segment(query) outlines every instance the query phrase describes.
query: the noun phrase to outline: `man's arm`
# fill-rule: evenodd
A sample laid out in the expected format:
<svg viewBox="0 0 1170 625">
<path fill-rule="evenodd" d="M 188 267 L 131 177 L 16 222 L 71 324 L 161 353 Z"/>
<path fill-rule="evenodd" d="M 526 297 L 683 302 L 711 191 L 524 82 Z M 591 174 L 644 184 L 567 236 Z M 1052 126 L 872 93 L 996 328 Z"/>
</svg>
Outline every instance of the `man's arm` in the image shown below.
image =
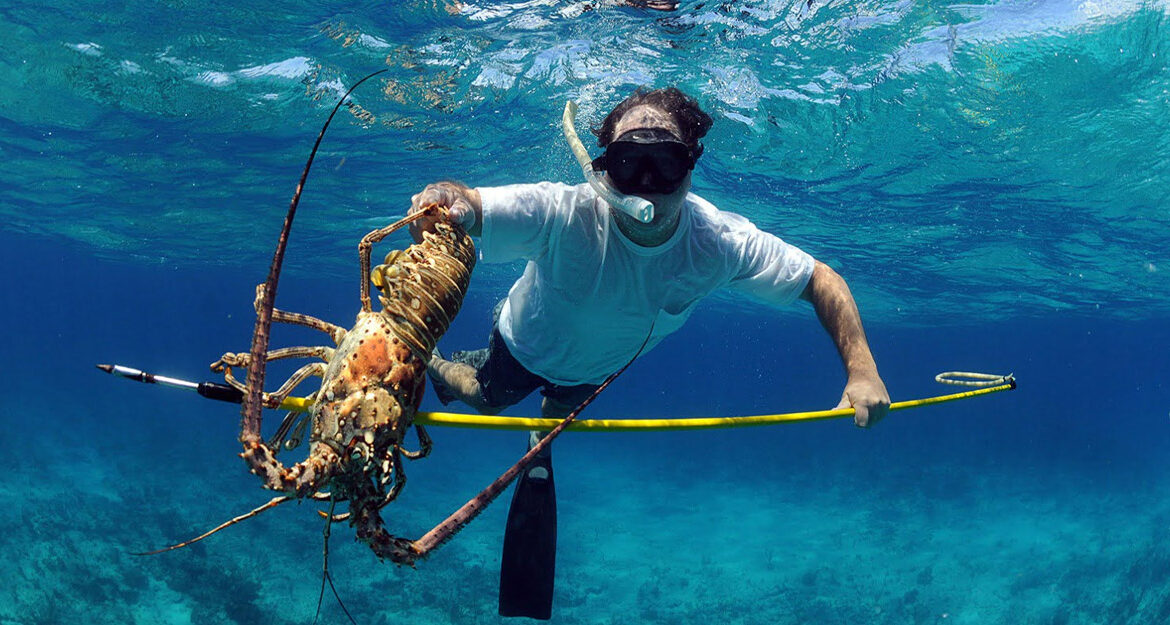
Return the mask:
<svg viewBox="0 0 1170 625">
<path fill-rule="evenodd" d="M 410 199 L 412 203 L 410 213 L 416 212 L 424 205 L 437 204 L 449 208 L 449 219 L 464 226 L 470 236 L 479 237 L 482 232 L 482 200 L 478 191 L 459 182 L 443 181 L 429 185 Z M 421 218 L 410 226 L 410 231 L 416 242 L 421 241 L 421 232 L 430 228 L 437 219 Z"/>
<path fill-rule="evenodd" d="M 832 269 L 823 263 L 817 261 L 812 275 L 800 298 L 811 302 L 822 325 L 835 343 L 847 373 L 847 382 L 838 408 L 853 407 L 856 411 L 855 424 L 865 428 L 878 421 L 887 414 L 890 402 L 889 395 L 878 373 L 877 366 L 868 345 L 858 309 L 845 280 Z"/>
</svg>

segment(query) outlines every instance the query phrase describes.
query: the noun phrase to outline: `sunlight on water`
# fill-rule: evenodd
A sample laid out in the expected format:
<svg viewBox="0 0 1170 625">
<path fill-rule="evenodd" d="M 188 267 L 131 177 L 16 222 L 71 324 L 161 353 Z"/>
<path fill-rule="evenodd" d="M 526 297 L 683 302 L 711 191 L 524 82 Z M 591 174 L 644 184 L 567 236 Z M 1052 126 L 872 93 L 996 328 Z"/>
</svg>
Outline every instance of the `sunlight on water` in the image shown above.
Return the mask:
<svg viewBox="0 0 1170 625">
<path fill-rule="evenodd" d="M 555 125 L 560 102 L 576 97 L 584 123 L 594 123 L 634 85 L 678 84 L 700 96 L 717 118 L 695 189 L 855 275 L 879 316 L 896 306 L 916 316 L 939 310 L 998 316 L 1068 309 L 1083 313 L 1141 317 L 1164 309 L 1170 298 L 1170 281 L 1155 271 L 1170 224 L 1165 208 L 1170 148 L 1164 132 L 1169 109 L 1165 6 L 1134 2 L 1015 2 L 947 7 L 900 2 L 845 4 L 758 1 L 695 5 L 674 14 L 649 15 L 626 8 L 557 2 L 406 4 L 393 9 L 279 21 L 227 5 L 211 17 L 184 6 L 137 7 L 158 19 L 161 27 L 125 36 L 71 18 L 40 29 L 53 16 L 14 6 L 5 68 L 5 151 L 16 155 L 0 204 L 10 228 L 61 236 L 119 255 L 176 262 L 254 262 L 271 244 L 249 233 L 273 229 L 313 133 L 344 87 L 374 68 L 392 70 L 376 89 L 361 89 L 350 104 L 350 127 L 333 130 L 307 196 L 315 238 L 343 247 L 362 229 L 400 213 L 408 196 L 429 180 L 450 176 L 478 184 L 577 177 Z M 913 257 L 918 280 L 881 280 Z M 929 303 L 914 295 L 916 282 L 947 284 Z M 150 208 L 165 196 L 163 214 Z"/>
<path fill-rule="evenodd" d="M 292 18 L 223 5 L 208 20 L 181 5 L 140 5 L 125 11 L 151 17 L 157 28 L 133 31 L 103 30 L 86 20 L 19 4 L 10 10 L 3 79 L 4 150 L 13 156 L 0 203 L 8 228 L 70 238 L 114 256 L 187 263 L 252 263 L 266 254 L 269 242 L 250 233 L 273 230 L 316 128 L 344 88 L 370 70 L 389 68 L 388 77 L 354 95 L 348 125 L 332 131 L 307 195 L 307 235 L 326 246 L 317 265 L 341 270 L 340 252 L 363 230 L 401 213 L 408 196 L 429 180 L 451 176 L 477 185 L 540 179 L 577 180 L 555 122 L 564 99 L 580 100 L 583 123 L 594 123 L 633 86 L 677 84 L 698 95 L 718 119 L 696 177 L 696 190 L 860 278 L 861 295 L 880 316 L 899 307 L 913 317 L 939 311 L 998 316 L 1060 310 L 1138 318 L 1166 310 L 1170 284 L 1157 269 L 1170 225 L 1166 210 L 1170 145 L 1158 128 L 1170 124 L 1165 3 L 1056 1 L 973 4 L 770 2 L 698 3 L 665 15 L 571 2 L 421 2 Z M 914 293 L 919 283 L 945 285 L 927 302 Z M 152 208 L 159 196 L 167 198 L 165 212 Z"/>
</svg>

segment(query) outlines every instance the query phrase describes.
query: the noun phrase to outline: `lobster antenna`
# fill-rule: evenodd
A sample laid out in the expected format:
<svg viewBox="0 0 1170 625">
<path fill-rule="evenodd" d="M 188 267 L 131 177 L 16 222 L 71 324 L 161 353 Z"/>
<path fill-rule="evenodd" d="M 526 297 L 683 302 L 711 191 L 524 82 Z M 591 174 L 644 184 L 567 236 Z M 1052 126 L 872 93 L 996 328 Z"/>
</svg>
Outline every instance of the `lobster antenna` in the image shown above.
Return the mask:
<svg viewBox="0 0 1170 625">
<path fill-rule="evenodd" d="M 326 581 L 328 581 L 329 586 L 332 591 L 335 598 L 352 625 L 356 625 L 356 622 L 346 607 L 335 587 L 328 565 L 328 559 L 329 553 L 328 546 L 329 542 L 331 525 L 334 521 L 334 509 L 336 501 L 331 495 L 329 512 L 326 516 L 326 524 L 323 533 L 324 542 L 323 553 L 323 572 L 316 613 L 314 618 L 313 625 L 317 624 L 319 617 L 323 598 L 323 594 Z"/>
<path fill-rule="evenodd" d="M 226 528 L 255 516 L 269 509 L 293 499 L 291 496 L 277 496 L 261 506 L 227 521 L 212 529 L 196 537 L 168 547 L 147 552 L 139 552 L 130 554 L 137 556 L 148 556 L 183 548 L 200 541 Z"/>
<path fill-rule="evenodd" d="M 263 386 L 266 362 L 265 358 L 267 351 L 277 285 L 291 227 L 307 177 L 322 139 L 334 116 L 349 95 L 365 81 L 388 70 L 383 69 L 366 76 L 353 85 L 336 104 L 322 128 L 311 151 L 290 203 L 270 268 L 264 285 L 255 325 L 246 382 L 247 391 L 243 400 L 240 441 L 246 444 L 261 442 L 260 433 Z"/>
</svg>

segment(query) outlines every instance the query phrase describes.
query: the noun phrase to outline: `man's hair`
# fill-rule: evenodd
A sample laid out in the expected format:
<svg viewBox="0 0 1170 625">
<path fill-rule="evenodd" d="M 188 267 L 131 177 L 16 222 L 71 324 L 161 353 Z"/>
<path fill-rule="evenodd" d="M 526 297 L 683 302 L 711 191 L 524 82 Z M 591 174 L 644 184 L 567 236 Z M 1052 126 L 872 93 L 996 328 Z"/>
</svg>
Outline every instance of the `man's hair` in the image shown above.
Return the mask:
<svg viewBox="0 0 1170 625">
<path fill-rule="evenodd" d="M 592 128 L 592 132 L 597 136 L 599 146 L 605 147 L 614 140 L 613 133 L 617 123 L 626 112 L 639 105 L 649 105 L 664 111 L 672 117 L 683 135 L 679 138 L 693 149 L 696 157 L 702 151 L 698 140 L 706 135 L 713 122 L 711 117 L 701 109 L 695 99 L 674 87 L 650 90 L 640 88 L 620 103 L 605 117 L 600 126 Z"/>
</svg>

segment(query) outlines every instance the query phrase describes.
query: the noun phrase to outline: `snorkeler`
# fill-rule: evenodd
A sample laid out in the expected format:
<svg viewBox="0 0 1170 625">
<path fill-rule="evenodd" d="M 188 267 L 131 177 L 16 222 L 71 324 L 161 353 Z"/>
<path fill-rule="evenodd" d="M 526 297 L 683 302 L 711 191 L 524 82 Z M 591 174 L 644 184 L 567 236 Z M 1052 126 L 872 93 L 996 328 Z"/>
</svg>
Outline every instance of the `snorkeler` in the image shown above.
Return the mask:
<svg viewBox="0 0 1170 625">
<path fill-rule="evenodd" d="M 646 340 L 646 351 L 682 326 L 701 298 L 720 288 L 733 288 L 780 307 L 800 298 L 811 302 L 820 321 L 836 345 L 848 377 L 838 408 L 854 407 L 856 425 L 866 427 L 885 417 L 890 399 L 867 343 L 856 304 L 846 283 L 835 271 L 796 247 L 689 192 L 693 169 L 712 121 L 694 99 L 674 88 L 636 92 L 612 109 L 595 132 L 605 152 L 590 163 L 578 141 L 576 151 L 587 167 L 587 184 L 570 185 L 548 182 L 476 188 L 452 182 L 433 183 L 412 198 L 412 212 L 431 202 L 451 208 L 447 217 L 464 225 L 478 240 L 483 262 L 527 261 L 527 266 L 502 303 L 486 349 L 448 360 L 435 354 L 427 370 L 444 405 L 456 398 L 484 414 L 495 414 L 541 389 L 543 416 L 562 418 L 634 355 Z M 518 481 L 508 516 L 501 570 L 500 615 L 548 619 L 551 613 L 556 536 L 556 510 L 551 455 L 534 461 Z M 571 107 L 566 112 L 566 136 L 575 141 Z M 415 236 L 428 225 L 421 219 L 413 230 Z M 532 432 L 529 447 L 540 438 Z"/>
</svg>

